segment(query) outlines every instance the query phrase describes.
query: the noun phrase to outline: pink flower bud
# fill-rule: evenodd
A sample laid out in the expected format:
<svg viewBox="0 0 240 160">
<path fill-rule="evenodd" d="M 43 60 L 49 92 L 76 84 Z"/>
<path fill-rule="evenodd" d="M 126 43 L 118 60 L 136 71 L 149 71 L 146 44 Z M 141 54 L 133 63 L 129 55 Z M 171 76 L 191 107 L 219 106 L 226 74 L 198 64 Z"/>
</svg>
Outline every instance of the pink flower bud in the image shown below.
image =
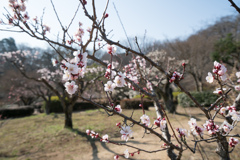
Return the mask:
<svg viewBox="0 0 240 160">
<path fill-rule="evenodd" d="M 106 13 L 104 18 L 107 18 L 109 15 L 110 14 Z"/>
</svg>

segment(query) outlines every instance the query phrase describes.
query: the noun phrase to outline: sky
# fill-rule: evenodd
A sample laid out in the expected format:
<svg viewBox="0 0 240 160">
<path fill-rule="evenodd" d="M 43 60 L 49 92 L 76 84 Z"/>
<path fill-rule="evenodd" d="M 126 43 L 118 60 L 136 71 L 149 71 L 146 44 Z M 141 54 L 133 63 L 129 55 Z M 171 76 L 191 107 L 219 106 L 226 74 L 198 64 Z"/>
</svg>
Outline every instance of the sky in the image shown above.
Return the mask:
<svg viewBox="0 0 240 160">
<path fill-rule="evenodd" d="M 221 17 L 232 15 L 236 15 L 237 13 L 227 0 L 110 0 L 107 12 L 109 15 L 105 22 L 107 32 L 110 32 L 112 39 L 116 41 L 120 40 L 121 41 L 126 39 L 126 37 L 118 16 L 118 14 L 127 33 L 128 37 L 143 37 L 146 33 L 146 37 L 152 40 L 158 40 L 162 41 L 166 40 L 170 40 L 178 38 L 183 39 L 201 29 L 203 29 L 212 24 Z M 30 18 L 41 17 L 44 9 L 43 22 L 51 27 L 51 32 L 46 34 L 52 39 L 56 40 L 59 34 L 61 38 L 61 29 L 53 10 L 50 0 L 28 0 L 26 4 L 28 13 Z M 76 10 L 80 0 L 52 0 L 58 13 L 60 19 L 64 26 L 68 26 Z M 49 46 L 46 43 L 35 39 L 25 34 L 6 32 L 0 31 L 0 40 L 4 38 L 13 37 L 18 45 L 22 43 L 34 47 L 40 47 L 45 48 Z M 79 21 L 83 24 L 83 28 L 86 29 L 91 26 L 90 21 L 85 17 L 81 7 L 79 8 L 75 21 L 71 26 L 69 32 L 72 36 L 77 31 Z M 95 0 L 98 17 L 101 17 L 103 11 L 107 0 Z M 7 14 L 4 8 L 10 11 L 8 4 L 8 0 L 1 0 L 0 7 L 0 19 L 4 19 L 3 13 Z M 91 1 L 87 0 L 87 7 L 91 13 Z M 5 27 L 0 25 L 2 30 Z M 87 32 L 84 37 L 88 37 Z M 115 11 L 114 4 L 117 9 Z"/>
</svg>

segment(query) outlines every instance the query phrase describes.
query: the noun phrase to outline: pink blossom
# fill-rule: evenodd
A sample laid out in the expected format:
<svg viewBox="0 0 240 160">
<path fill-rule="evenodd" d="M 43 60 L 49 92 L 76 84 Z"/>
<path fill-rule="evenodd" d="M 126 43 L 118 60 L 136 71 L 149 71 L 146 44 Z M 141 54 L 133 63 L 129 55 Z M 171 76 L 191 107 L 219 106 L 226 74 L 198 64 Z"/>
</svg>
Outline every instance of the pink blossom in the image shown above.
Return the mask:
<svg viewBox="0 0 240 160">
<path fill-rule="evenodd" d="M 175 129 L 178 131 L 179 135 L 179 137 L 187 137 L 187 130 L 185 129 L 179 128 Z"/>
<path fill-rule="evenodd" d="M 65 86 L 66 90 L 68 93 L 68 94 L 72 95 L 73 94 L 77 91 L 78 87 L 77 84 L 76 86 L 74 81 L 71 81 L 71 84 L 70 82 L 66 82 L 64 86 Z"/>
<path fill-rule="evenodd" d="M 229 139 L 229 143 L 230 147 L 235 147 L 239 142 L 239 140 L 235 138 L 231 137 Z"/>
<path fill-rule="evenodd" d="M 114 158 L 114 160 L 119 160 L 119 155 L 115 155 Z"/>
<path fill-rule="evenodd" d="M 121 113 L 122 111 L 122 110 L 120 105 L 117 105 L 114 109 L 116 112 Z"/>
<path fill-rule="evenodd" d="M 109 142 L 107 133 L 106 135 L 103 136 L 101 140 L 103 142 L 104 142 L 108 143 Z"/>
<path fill-rule="evenodd" d="M 236 91 L 240 91 L 240 85 L 236 85 L 235 88 Z"/>
<path fill-rule="evenodd" d="M 154 124 L 158 126 L 158 128 L 159 126 L 161 130 L 165 129 L 166 127 L 166 123 L 167 123 L 165 118 L 160 119 L 162 118 L 160 117 L 158 117 L 158 119 L 154 121 Z"/>
<path fill-rule="evenodd" d="M 221 95 L 222 93 L 223 95 L 222 91 L 223 89 L 224 92 L 226 89 L 227 88 L 222 88 L 222 89 L 221 91 L 221 88 L 217 88 L 214 92 L 213 90 L 213 93 Z"/>
<path fill-rule="evenodd" d="M 213 135 L 217 133 L 215 132 L 219 132 L 219 126 L 213 123 L 215 122 L 212 120 L 208 120 L 208 122 L 207 120 L 205 124 L 203 124 L 203 125 L 206 130 L 207 130 L 210 135 Z"/>
<path fill-rule="evenodd" d="M 116 55 L 116 47 L 112 45 L 109 45 L 108 43 L 107 50 L 108 55 L 109 54 Z"/>
</svg>

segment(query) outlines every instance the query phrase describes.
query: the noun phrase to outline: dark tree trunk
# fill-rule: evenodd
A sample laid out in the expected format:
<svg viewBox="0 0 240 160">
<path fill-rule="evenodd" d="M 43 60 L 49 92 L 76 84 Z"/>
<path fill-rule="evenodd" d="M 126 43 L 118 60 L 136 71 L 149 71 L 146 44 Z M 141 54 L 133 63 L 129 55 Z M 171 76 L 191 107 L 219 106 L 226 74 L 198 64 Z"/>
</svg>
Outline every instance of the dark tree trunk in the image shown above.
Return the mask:
<svg viewBox="0 0 240 160">
<path fill-rule="evenodd" d="M 50 102 L 48 101 L 44 101 L 46 102 L 45 109 L 45 114 L 48 115 L 50 114 Z"/>
<path fill-rule="evenodd" d="M 72 106 L 70 105 L 71 106 L 66 106 L 65 111 L 64 109 L 65 115 L 65 123 L 64 128 L 67 128 L 72 129 L 73 128 L 72 117 Z"/>
<path fill-rule="evenodd" d="M 217 149 L 216 151 L 219 156 L 219 159 L 222 160 L 230 160 L 230 156 L 228 150 L 229 145 L 227 141 L 227 139 L 228 138 L 224 137 L 221 136 L 217 143 L 218 147 L 217 145 Z"/>
<path fill-rule="evenodd" d="M 168 112 L 173 113 L 176 111 L 176 106 L 173 101 L 173 96 L 172 91 L 173 93 L 171 86 L 170 88 L 170 84 L 168 81 L 166 85 L 165 83 L 164 90 L 164 91 L 162 95 L 166 108 L 168 111 Z"/>
</svg>

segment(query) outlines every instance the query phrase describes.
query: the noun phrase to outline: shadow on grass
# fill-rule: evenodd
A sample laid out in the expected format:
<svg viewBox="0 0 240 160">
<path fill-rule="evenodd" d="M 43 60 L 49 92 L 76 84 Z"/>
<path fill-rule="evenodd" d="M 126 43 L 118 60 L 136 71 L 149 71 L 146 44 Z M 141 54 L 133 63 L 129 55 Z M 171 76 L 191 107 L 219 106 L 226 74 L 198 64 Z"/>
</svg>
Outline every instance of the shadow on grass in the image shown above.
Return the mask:
<svg viewBox="0 0 240 160">
<path fill-rule="evenodd" d="M 83 137 L 85 137 L 90 143 L 92 148 L 92 152 L 93 160 L 100 160 L 98 156 L 98 149 L 95 143 L 97 143 L 95 142 L 100 140 L 93 139 L 84 132 L 82 132 L 77 129 L 72 129 L 72 131 Z M 118 153 L 117 153 L 114 151 L 107 145 L 109 143 L 101 143 L 101 146 L 106 150 L 109 152 L 115 154 L 113 155 L 117 155 L 121 154 L 125 151 L 123 146 L 123 150 L 122 151 L 118 151 Z M 150 144 L 146 142 L 141 142 L 133 141 L 131 142 L 134 146 L 138 146 L 138 144 L 142 144 L 146 145 Z M 120 143 L 124 144 L 126 142 L 120 141 L 113 141 L 116 143 Z M 131 160 L 131 157 L 128 158 Z"/>
<path fill-rule="evenodd" d="M 84 132 L 82 132 L 77 129 L 72 129 L 72 131 L 83 137 L 85 137 L 90 143 L 92 148 L 92 152 L 93 160 L 100 160 L 98 157 L 98 150 L 96 144 L 95 145 L 96 139 L 93 139 Z"/>
</svg>

